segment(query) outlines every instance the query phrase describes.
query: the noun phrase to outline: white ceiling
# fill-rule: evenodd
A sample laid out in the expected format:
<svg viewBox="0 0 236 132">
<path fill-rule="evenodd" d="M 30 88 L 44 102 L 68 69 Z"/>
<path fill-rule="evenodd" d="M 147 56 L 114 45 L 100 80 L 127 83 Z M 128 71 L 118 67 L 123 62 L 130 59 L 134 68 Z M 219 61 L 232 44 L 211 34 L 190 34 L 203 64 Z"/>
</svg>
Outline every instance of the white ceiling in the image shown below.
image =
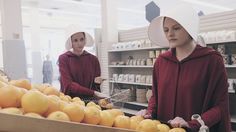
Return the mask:
<svg viewBox="0 0 236 132">
<path fill-rule="evenodd" d="M 79 23 L 85 27 L 90 28 L 101 27 L 101 9 L 100 0 L 22 0 L 23 20 L 23 24 L 26 25 L 29 23 L 30 13 L 32 7 L 38 7 L 40 11 L 40 21 L 41 25 L 46 26 L 58 27 L 64 28 L 66 25 L 74 23 Z M 145 5 L 152 1 L 152 0 L 113 0 L 117 2 L 118 12 L 118 25 L 119 29 L 125 29 L 138 27 L 142 27 L 148 25 L 148 23 L 145 18 Z M 205 14 L 209 14 L 218 12 L 231 10 L 236 9 L 236 0 L 153 0 L 161 8 L 161 13 L 164 12 L 179 3 L 187 3 L 193 6 L 198 11 L 202 10 Z"/>
</svg>

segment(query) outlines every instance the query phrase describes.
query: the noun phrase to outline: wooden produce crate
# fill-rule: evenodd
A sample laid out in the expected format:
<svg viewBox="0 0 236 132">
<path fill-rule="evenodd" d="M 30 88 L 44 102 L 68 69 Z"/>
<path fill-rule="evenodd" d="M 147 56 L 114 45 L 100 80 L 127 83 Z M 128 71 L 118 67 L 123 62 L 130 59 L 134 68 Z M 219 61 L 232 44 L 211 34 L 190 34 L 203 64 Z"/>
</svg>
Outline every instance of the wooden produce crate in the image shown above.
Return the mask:
<svg viewBox="0 0 236 132">
<path fill-rule="evenodd" d="M 56 121 L 45 119 L 41 119 L 23 116 L 21 115 L 15 115 L 0 113 L 0 132 L 135 132 L 135 131 L 124 129 L 114 128 L 101 126 L 95 125 L 86 124 L 80 123 L 66 122 L 62 121 Z"/>
</svg>

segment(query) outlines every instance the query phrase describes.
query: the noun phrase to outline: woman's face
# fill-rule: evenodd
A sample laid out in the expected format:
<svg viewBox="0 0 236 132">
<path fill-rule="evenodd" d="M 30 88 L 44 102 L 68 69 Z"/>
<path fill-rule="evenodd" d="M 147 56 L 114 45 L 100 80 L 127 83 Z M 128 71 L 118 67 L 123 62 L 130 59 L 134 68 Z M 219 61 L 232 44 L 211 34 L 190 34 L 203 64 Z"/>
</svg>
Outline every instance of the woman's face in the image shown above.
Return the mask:
<svg viewBox="0 0 236 132">
<path fill-rule="evenodd" d="M 86 43 L 85 34 L 82 32 L 78 32 L 80 33 L 77 33 L 71 36 L 72 46 L 73 50 L 77 52 L 82 52 L 84 47 Z"/>
<path fill-rule="evenodd" d="M 166 37 L 169 42 L 170 47 L 173 48 L 184 46 L 186 44 L 187 44 L 192 41 L 192 38 L 191 37 L 185 29 L 178 23 L 174 20 L 170 18 L 166 17 L 165 16 L 164 22 L 164 26 L 163 26 Z"/>
</svg>

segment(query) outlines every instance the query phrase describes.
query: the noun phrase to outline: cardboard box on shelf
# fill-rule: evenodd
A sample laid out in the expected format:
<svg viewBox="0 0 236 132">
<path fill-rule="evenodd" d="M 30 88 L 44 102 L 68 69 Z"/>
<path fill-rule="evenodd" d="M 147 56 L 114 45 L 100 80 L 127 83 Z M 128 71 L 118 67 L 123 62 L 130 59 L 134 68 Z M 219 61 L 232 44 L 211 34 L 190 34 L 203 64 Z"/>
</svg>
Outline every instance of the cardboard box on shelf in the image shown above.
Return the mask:
<svg viewBox="0 0 236 132">
<path fill-rule="evenodd" d="M 55 121 L 46 119 L 42 119 L 34 118 L 18 115 L 12 115 L 8 114 L 0 113 L 0 132 L 95 132 L 93 131 L 100 132 L 135 132 L 131 130 L 130 130 L 114 128 L 101 126 L 96 125 L 92 125 L 80 123 L 67 122 L 59 121 Z"/>
</svg>

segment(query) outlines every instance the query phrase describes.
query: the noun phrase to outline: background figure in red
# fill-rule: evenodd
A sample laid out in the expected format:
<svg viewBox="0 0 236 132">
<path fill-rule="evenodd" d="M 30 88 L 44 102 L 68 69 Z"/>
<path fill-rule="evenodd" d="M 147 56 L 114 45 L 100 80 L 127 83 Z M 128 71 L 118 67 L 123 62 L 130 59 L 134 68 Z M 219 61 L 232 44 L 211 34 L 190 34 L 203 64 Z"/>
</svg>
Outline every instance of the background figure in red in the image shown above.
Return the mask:
<svg viewBox="0 0 236 132">
<path fill-rule="evenodd" d="M 59 67 L 60 75 L 61 91 L 67 95 L 71 96 L 72 97 L 79 97 L 83 100 L 87 102 L 91 100 L 95 101 L 100 98 L 104 98 L 108 96 L 100 92 L 100 85 L 102 82 L 100 66 L 99 62 L 97 57 L 91 54 L 84 50 L 84 46 L 90 46 L 93 44 L 93 40 L 91 36 L 87 33 L 82 31 L 78 31 L 78 32 L 72 34 L 68 39 L 66 43 L 66 46 L 67 52 L 66 52 L 59 56 Z"/>
</svg>

